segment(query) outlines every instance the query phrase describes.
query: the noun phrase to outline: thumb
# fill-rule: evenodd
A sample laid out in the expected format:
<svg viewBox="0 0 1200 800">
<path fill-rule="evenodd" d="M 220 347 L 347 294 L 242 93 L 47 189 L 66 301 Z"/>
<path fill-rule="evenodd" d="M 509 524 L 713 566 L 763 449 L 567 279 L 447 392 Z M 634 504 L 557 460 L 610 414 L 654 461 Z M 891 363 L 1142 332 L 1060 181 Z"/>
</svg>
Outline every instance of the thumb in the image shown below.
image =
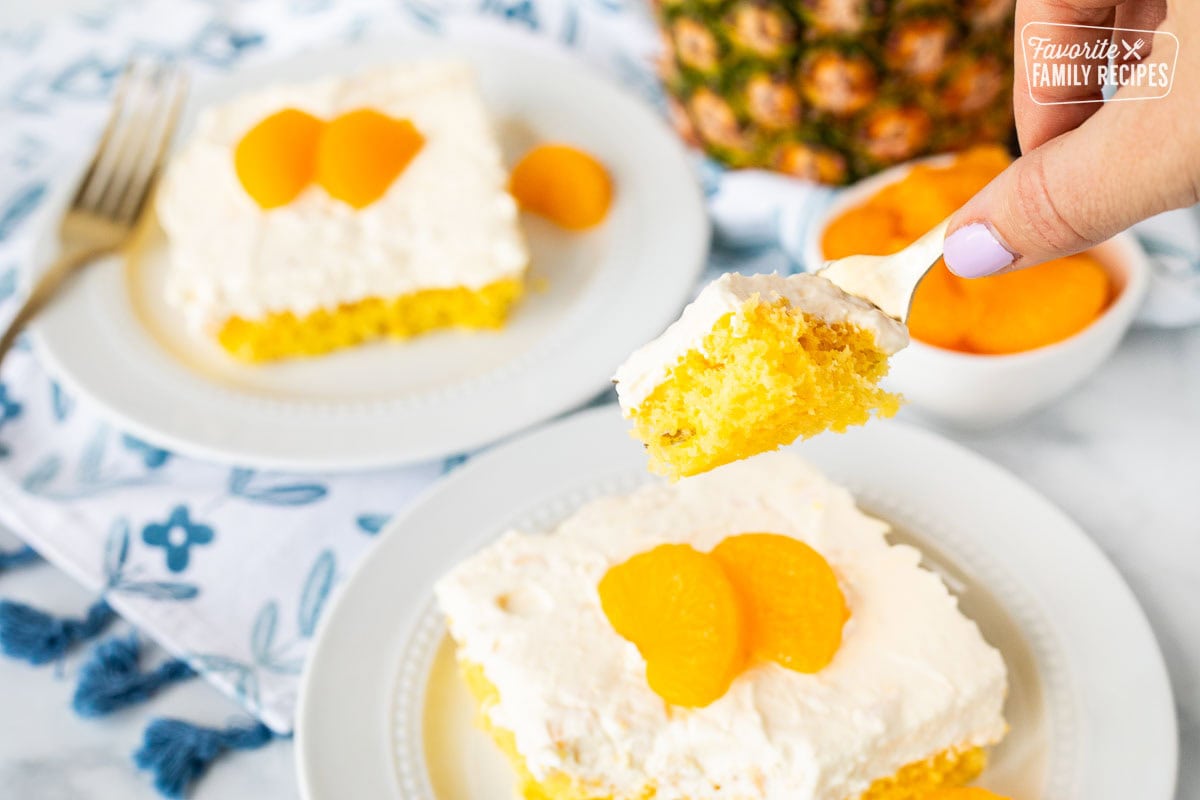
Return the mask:
<svg viewBox="0 0 1200 800">
<path fill-rule="evenodd" d="M 1197 202 L 1197 188 L 1200 184 L 1200 160 L 1195 143 L 1200 140 L 1194 114 L 1176 114 L 1168 100 L 1107 105 L 1085 122 L 1017 159 L 951 218 L 944 249 L 946 265 L 959 276 L 973 278 L 1030 266 L 1088 248 L 1157 213 Z"/>
</svg>

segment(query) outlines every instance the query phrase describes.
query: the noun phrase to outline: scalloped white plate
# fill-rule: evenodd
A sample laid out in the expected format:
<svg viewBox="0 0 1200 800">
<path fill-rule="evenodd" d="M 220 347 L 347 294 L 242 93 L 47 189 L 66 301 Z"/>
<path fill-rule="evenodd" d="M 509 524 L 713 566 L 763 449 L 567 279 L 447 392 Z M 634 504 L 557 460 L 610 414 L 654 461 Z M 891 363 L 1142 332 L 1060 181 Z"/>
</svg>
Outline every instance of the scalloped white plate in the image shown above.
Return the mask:
<svg viewBox="0 0 1200 800">
<path fill-rule="evenodd" d="M 319 470 L 368 468 L 440 457 L 473 448 L 570 409 L 602 391 L 624 356 L 657 334 L 678 315 L 703 267 L 710 234 L 700 190 L 683 148 L 652 109 L 575 62 L 555 54 L 487 45 L 408 41 L 358 44 L 351 48 L 324 51 L 237 73 L 196 95 L 190 112 L 258 85 L 354 71 L 369 65 L 421 58 L 455 57 L 472 64 L 510 162 L 534 141 L 570 141 L 594 154 L 609 168 L 618 191 L 605 226 L 585 235 L 565 233 L 537 218 L 522 219 L 534 254 L 530 290 L 502 332 L 441 332 L 403 343 L 378 343 L 314 359 L 259 366 L 237 364 L 210 341 L 196 337 L 166 305 L 161 292 L 166 246 L 161 232 L 151 231 L 135 257 L 94 263 L 36 323 L 33 338 L 44 363 L 71 389 L 90 398 L 123 428 L 179 452 L 255 466 Z"/>
<path fill-rule="evenodd" d="M 1011 733 L 996 751 L 980 784 L 1020 800 L 1171 800 L 1176 776 L 1177 734 L 1172 697 L 1161 653 L 1141 609 L 1116 571 L 1077 525 L 1014 476 L 936 435 L 894 422 L 876 422 L 848 434 L 823 436 L 796 446 L 796 451 L 854 492 L 861 506 L 895 525 L 894 539 L 916 544 L 957 594 L 963 607 L 1006 658 L 1011 682 L 1006 711 Z M 325 616 L 304 677 L 297 718 L 297 764 L 303 795 L 310 800 L 494 800 L 511 797 L 512 774 L 490 743 L 472 724 L 473 706 L 455 671 L 452 650 L 430 595 L 438 576 L 510 527 L 548 530 L 591 497 L 626 491 L 648 479 L 643 453 L 614 407 L 580 413 L 483 454 L 455 472 L 391 525 Z"/>
</svg>

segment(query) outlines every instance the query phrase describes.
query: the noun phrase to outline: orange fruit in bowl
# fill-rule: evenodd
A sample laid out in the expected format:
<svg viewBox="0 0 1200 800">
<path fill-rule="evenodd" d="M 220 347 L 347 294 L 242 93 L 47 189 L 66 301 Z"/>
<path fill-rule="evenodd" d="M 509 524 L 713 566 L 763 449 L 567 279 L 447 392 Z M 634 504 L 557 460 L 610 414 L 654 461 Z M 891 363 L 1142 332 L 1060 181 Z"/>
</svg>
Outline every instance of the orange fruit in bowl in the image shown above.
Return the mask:
<svg viewBox="0 0 1200 800">
<path fill-rule="evenodd" d="M 1101 264 L 1086 252 L 1011 273 L 973 279 L 958 278 L 940 261 L 917 286 L 907 324 L 914 339 L 941 348 L 985 355 L 1015 354 L 1056 343 L 1086 328 L 1102 314 L 1113 294 L 1110 276 Z M 917 164 L 897 181 L 882 188 L 861 204 L 841 213 L 826 225 L 820 242 L 826 258 L 834 259 L 856 254 L 887 255 L 902 249 L 965 203 L 1007 167 L 1011 159 L 1001 147 L 979 147 L 957 155 L 948 165 Z"/>
<path fill-rule="evenodd" d="M 965 342 L 971 351 L 986 354 L 1004 354 L 1026 351 L 1058 342 L 1087 327 L 1107 306 L 1110 294 L 1110 280 L 1104 268 L 1090 256 L 1080 254 L 1009 273 L 973 280 L 961 279 L 963 295 L 973 312 L 974 318 Z"/>
<path fill-rule="evenodd" d="M 920 341 L 947 349 L 967 350 L 968 335 L 973 325 L 972 310 L 965 301 L 961 285 L 963 280 L 951 274 L 940 259 L 921 282 L 913 297 L 912 305 L 907 325 L 912 336 Z"/>
</svg>

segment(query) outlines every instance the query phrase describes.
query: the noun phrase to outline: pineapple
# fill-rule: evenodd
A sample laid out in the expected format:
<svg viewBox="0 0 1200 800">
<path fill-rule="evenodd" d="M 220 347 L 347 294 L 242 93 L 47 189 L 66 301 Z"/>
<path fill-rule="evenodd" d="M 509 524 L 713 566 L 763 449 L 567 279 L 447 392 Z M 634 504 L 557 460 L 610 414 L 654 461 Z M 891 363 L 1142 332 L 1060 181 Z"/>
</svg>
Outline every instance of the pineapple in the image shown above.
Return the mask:
<svg viewBox="0 0 1200 800">
<path fill-rule="evenodd" d="M 665 38 L 659 73 L 668 91 L 671 119 L 684 138 L 729 166 L 766 168 L 829 184 L 845 184 L 912 157 L 1008 139 L 1011 131 L 1013 0 L 659 0 L 656 7 Z"/>
</svg>

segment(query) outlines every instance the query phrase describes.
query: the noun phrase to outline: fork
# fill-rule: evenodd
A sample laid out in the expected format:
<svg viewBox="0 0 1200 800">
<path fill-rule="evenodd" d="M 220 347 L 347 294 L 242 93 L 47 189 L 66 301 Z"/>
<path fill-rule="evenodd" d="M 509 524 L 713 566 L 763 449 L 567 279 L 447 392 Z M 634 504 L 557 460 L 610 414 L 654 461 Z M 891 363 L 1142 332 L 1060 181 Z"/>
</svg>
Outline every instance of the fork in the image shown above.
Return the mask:
<svg viewBox="0 0 1200 800">
<path fill-rule="evenodd" d="M 949 220 L 940 223 L 906 248 L 889 256 L 855 255 L 827 262 L 817 274 L 828 279 L 844 291 L 872 303 L 887 315 L 901 322 L 906 322 L 911 308 L 912 298 L 919 283 L 943 254 L 943 245 Z"/>
<path fill-rule="evenodd" d="M 163 63 L 133 62 L 127 66 L 117 86 L 113 106 L 99 144 L 62 221 L 59 233 L 61 248 L 59 257 L 43 271 L 0 339 L 0 364 L 28 323 L 54 298 L 73 275 L 100 257 L 114 253 L 131 243 L 155 186 L 187 93 L 187 79 L 181 70 Z"/>
</svg>

